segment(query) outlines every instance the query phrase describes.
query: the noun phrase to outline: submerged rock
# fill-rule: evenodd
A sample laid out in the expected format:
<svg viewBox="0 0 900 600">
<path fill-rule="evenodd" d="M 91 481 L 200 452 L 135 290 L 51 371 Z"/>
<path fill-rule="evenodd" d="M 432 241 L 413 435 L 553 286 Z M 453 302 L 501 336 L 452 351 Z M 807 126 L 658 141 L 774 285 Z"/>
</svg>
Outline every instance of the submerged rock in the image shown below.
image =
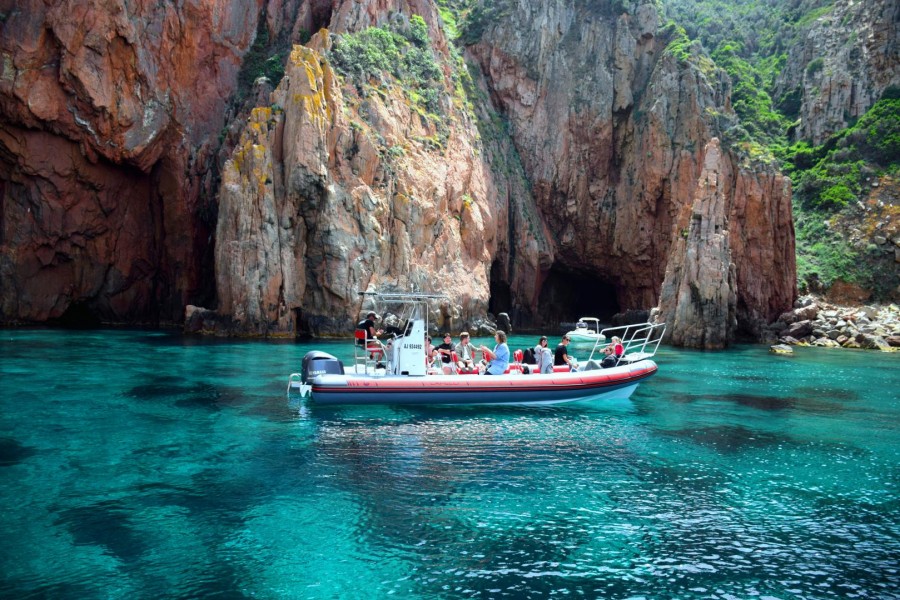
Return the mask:
<svg viewBox="0 0 900 600">
<path fill-rule="evenodd" d="M 770 352 L 775 354 L 784 355 L 793 355 L 793 350 L 790 345 L 784 344 L 777 344 L 770 347 Z"/>
</svg>

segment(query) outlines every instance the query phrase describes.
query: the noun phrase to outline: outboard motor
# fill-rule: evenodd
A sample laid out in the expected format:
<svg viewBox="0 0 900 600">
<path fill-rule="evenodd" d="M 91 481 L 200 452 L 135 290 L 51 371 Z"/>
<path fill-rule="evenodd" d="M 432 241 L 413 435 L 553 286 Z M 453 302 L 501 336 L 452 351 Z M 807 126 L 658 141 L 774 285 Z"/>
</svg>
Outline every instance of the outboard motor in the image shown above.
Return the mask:
<svg viewBox="0 0 900 600">
<path fill-rule="evenodd" d="M 344 374 L 344 367 L 342 361 L 327 353 L 320 351 L 311 351 L 306 354 L 302 360 L 301 375 L 301 383 L 306 384 L 310 383 L 313 378 L 322 374 Z"/>
</svg>

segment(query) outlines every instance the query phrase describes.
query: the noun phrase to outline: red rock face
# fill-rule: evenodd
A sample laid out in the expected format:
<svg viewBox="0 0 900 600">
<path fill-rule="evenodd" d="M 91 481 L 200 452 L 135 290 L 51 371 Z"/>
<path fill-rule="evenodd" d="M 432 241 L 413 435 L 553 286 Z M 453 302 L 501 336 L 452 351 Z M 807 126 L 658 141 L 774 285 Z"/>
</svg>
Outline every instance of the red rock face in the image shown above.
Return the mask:
<svg viewBox="0 0 900 600">
<path fill-rule="evenodd" d="M 184 303 L 209 291 L 210 219 L 203 214 L 211 208 L 208 175 L 228 99 L 234 90 L 240 61 L 255 33 L 259 5 L 222 2 L 190 2 L 176 6 L 167 3 L 75 0 L 56 3 L 26 1 L 4 10 L 0 43 L 0 90 L 2 201 L 0 319 L 7 321 L 40 321 L 61 316 L 73 303 L 82 303 L 99 318 L 111 321 L 171 320 L 180 318 Z"/>
<path fill-rule="evenodd" d="M 679 345 L 708 348 L 725 348 L 735 337 L 740 326 L 746 334 L 758 336 L 766 324 L 774 320 L 783 306 L 788 306 L 796 295 L 795 285 L 787 278 L 793 274 L 794 250 L 790 213 L 783 209 L 791 203 L 789 181 L 781 175 L 746 171 L 732 162 L 732 157 L 723 152 L 718 139 L 714 138 L 704 147 L 704 162 L 689 204 L 684 204 L 676 224 L 679 232 L 671 249 L 659 301 L 660 320 L 668 324 L 670 342 Z"/>
<path fill-rule="evenodd" d="M 579 295 L 579 277 L 606 282 L 618 308 L 649 308 L 660 302 L 679 344 L 722 346 L 741 328 L 750 330 L 788 308 L 795 292 L 789 186 L 775 172 L 746 166 L 726 147 L 708 148 L 727 112 L 727 91 L 713 71 L 703 72 L 666 54 L 653 5 L 644 3 L 632 14 L 614 14 L 606 4 L 544 5 L 493 16 L 468 57 L 482 66 L 474 81 L 493 102 L 478 100 L 471 112 L 454 104 L 449 49 L 435 6 L 429 0 L 274 0 L 265 5 L 270 35 L 297 38 L 326 24 L 336 33 L 353 32 L 411 14 L 423 15 L 448 88 L 442 142 L 437 143 L 438 124 L 416 111 L 398 89 L 360 90 L 336 77 L 326 58 L 327 32 L 292 53 L 283 83 L 270 94 L 262 93 L 247 122 L 225 122 L 242 59 L 253 39 L 263 3 L 190 2 L 181 4 L 84 0 L 52 6 L 32 1 L 7 12 L 0 38 L 0 251 L 0 320 L 41 321 L 61 316 L 72 306 L 82 306 L 108 321 L 180 320 L 185 304 L 216 305 L 232 333 L 289 334 L 300 328 L 319 335 L 343 332 L 361 306 L 355 291 L 372 287 L 446 292 L 451 302 L 435 308 L 440 325 L 455 328 L 493 310 L 510 310 L 519 322 L 554 322 L 557 274 L 574 277 L 570 294 Z M 236 148 L 218 149 L 219 131 L 235 129 Z M 713 227 L 692 231 L 695 205 Z M 485 136 L 477 127 L 505 119 L 510 125 Z M 706 194 L 701 185 L 716 173 L 717 193 Z M 671 304 L 665 290 L 707 290 L 698 295 L 676 293 Z"/>
<path fill-rule="evenodd" d="M 761 322 L 772 320 L 790 305 L 796 293 L 789 183 L 767 167 L 737 166 L 742 159 L 715 143 L 713 160 L 707 145 L 717 132 L 719 119 L 728 119 L 726 88 L 709 86 L 720 74 L 680 63 L 665 52 L 666 40 L 657 38 L 657 15 L 651 4 L 641 5 L 633 15 L 605 15 L 601 3 L 593 7 L 536 7 L 528 13 L 516 12 L 492 22 L 473 50 L 490 82 L 492 94 L 510 118 L 513 136 L 555 246 L 549 269 L 580 273 L 580 281 L 598 279 L 609 283 L 621 309 L 649 309 L 658 303 L 675 344 L 718 348 L 730 342 L 739 329 L 757 333 Z M 712 178 L 717 181 L 715 194 L 704 188 Z M 695 232 L 692 216 L 703 216 Z"/>
</svg>

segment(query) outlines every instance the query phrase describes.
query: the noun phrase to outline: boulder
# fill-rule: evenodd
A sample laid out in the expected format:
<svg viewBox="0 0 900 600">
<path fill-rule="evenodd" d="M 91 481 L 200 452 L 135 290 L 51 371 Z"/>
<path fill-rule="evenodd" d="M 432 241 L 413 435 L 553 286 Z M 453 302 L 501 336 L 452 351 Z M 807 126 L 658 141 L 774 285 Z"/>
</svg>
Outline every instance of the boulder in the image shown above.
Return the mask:
<svg viewBox="0 0 900 600">
<path fill-rule="evenodd" d="M 795 310 L 791 310 L 781 314 L 778 318 L 777 322 L 785 323 L 785 325 L 789 325 L 794 323 L 799 320 Z"/>
<path fill-rule="evenodd" d="M 778 344 L 770 346 L 770 352 L 775 354 L 782 355 L 793 355 L 793 349 L 789 345 L 783 344 Z"/>
<path fill-rule="evenodd" d="M 813 329 L 811 321 L 807 320 L 799 321 L 792 324 L 786 329 L 785 335 L 796 338 L 801 338 L 809 335 L 812 333 Z"/>
<path fill-rule="evenodd" d="M 810 305 L 796 309 L 794 312 L 798 320 L 811 320 L 815 319 L 818 315 L 819 311 L 819 307 L 814 304 L 810 304 Z"/>
<path fill-rule="evenodd" d="M 869 319 L 874 320 L 879 317 L 879 311 L 876 307 L 870 306 L 865 306 L 859 311 Z"/>
<path fill-rule="evenodd" d="M 794 308 L 797 309 L 805 308 L 810 306 L 814 306 L 816 302 L 816 298 L 813 296 L 808 294 L 803 296 L 798 297 L 794 303 Z"/>
<path fill-rule="evenodd" d="M 890 345 L 881 337 L 867 333 L 860 333 L 854 338 L 861 348 L 874 349 L 885 351 L 892 351 Z"/>
<path fill-rule="evenodd" d="M 185 306 L 183 329 L 184 333 L 226 336 L 239 332 L 230 316 L 226 315 L 224 316 L 215 311 L 202 307 L 191 305 Z"/>
</svg>

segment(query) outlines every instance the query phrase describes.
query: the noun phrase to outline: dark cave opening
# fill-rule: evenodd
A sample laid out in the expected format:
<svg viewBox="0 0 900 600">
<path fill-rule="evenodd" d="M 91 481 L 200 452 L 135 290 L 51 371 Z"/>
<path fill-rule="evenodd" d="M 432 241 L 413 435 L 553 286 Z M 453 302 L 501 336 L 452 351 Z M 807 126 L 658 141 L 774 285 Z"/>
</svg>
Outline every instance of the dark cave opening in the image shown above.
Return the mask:
<svg viewBox="0 0 900 600">
<path fill-rule="evenodd" d="M 603 323 L 609 323 L 613 315 L 620 312 L 615 285 L 609 281 L 592 274 L 552 268 L 541 289 L 538 306 L 539 320 L 545 326 L 555 326 L 561 323 L 573 323 L 581 317 L 596 317 Z"/>
<path fill-rule="evenodd" d="M 48 324 L 64 328 L 73 329 L 95 329 L 101 327 L 102 323 L 98 315 L 95 314 L 85 302 L 73 302 L 60 317 L 48 320 Z"/>
<path fill-rule="evenodd" d="M 512 299 L 510 285 L 502 278 L 502 266 L 500 262 L 494 261 L 491 268 L 490 279 L 490 295 L 488 311 L 495 316 L 499 313 L 504 312 L 509 313 L 511 309 L 511 305 Z"/>
<path fill-rule="evenodd" d="M 313 0 L 310 7 L 310 16 L 311 20 L 309 32 L 302 36 L 298 41 L 303 44 L 307 42 L 309 37 L 323 28 L 330 28 L 331 24 L 333 8 L 333 3 L 328 0 Z M 301 38 L 306 37 L 306 39 Z"/>
</svg>

